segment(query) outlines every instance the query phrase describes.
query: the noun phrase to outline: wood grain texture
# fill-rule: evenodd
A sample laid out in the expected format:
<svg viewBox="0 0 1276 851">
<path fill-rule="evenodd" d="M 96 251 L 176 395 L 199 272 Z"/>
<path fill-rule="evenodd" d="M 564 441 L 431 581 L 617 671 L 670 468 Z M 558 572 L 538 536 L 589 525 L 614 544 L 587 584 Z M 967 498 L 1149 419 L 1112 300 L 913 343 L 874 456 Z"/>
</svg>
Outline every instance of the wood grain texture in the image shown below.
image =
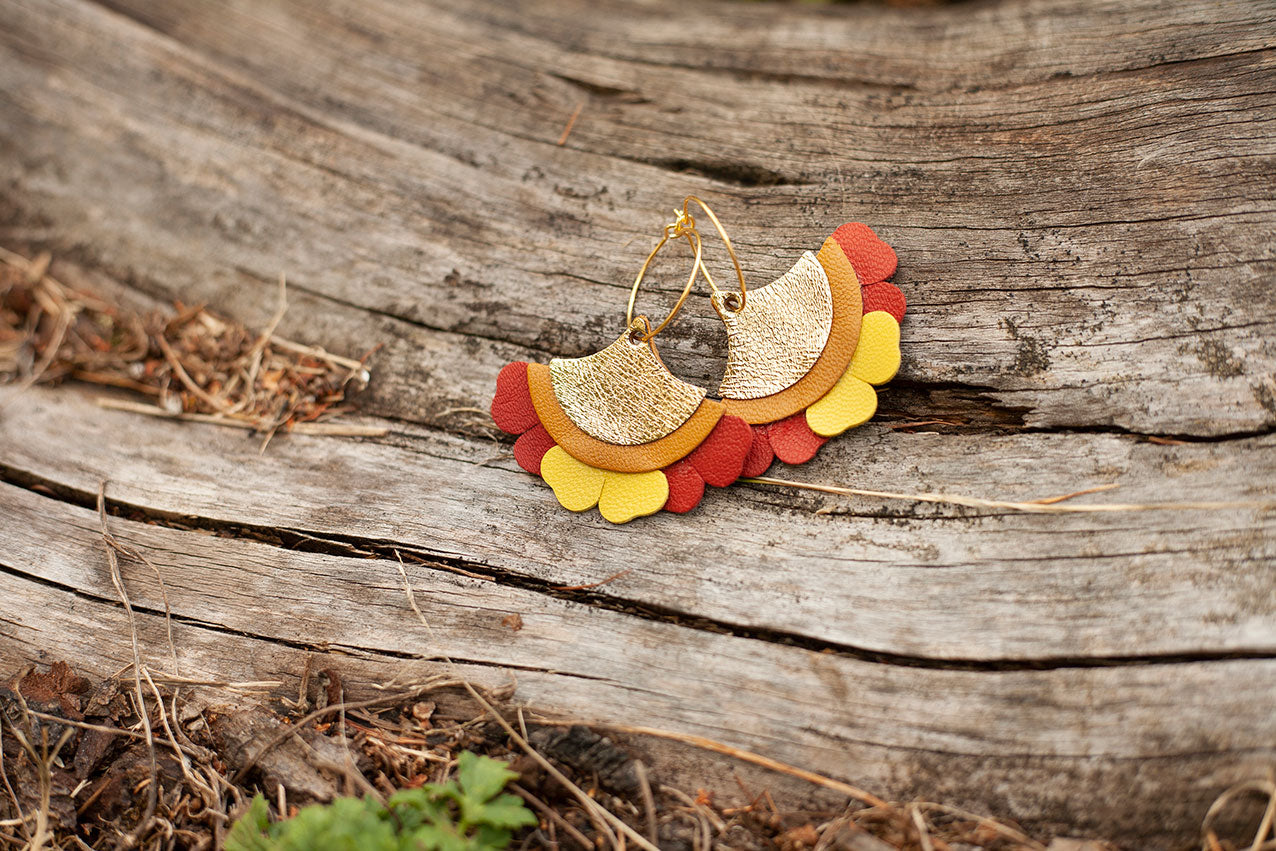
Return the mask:
<svg viewBox="0 0 1276 851">
<path fill-rule="evenodd" d="M 311 652 L 365 683 L 419 676 L 433 650 L 403 602 L 394 553 L 405 554 L 441 645 L 486 683 L 517 673 L 516 701 L 578 716 L 706 734 L 897 796 L 947 797 L 1048 830 L 1076 827 L 1150 847 L 1190 842 L 1206 805 L 1225 784 L 1276 761 L 1276 514 L 1250 509 L 1040 517 L 737 487 L 711 493 L 693 515 L 650 517 L 623 528 L 561 511 L 545 486 L 519 470 L 482 420 L 454 409 L 485 406 L 505 361 L 591 354 L 621 331 L 625 288 L 671 208 L 688 191 L 707 197 L 729 227 L 751 281 L 769 281 L 845 221 L 867 221 L 897 249 L 908 307 L 901 378 L 882 398 L 885 419 L 961 421 L 950 433 L 909 433 L 874 423 L 829 443 L 814 462 L 782 476 L 898 491 L 938 490 L 1018 500 L 1119 482 L 1101 501 L 1269 499 L 1276 493 L 1276 180 L 1276 14 L 1268 3 L 998 1 L 921 10 L 710 3 L 525 2 L 512 9 L 448 2 L 0 1 L 0 245 L 54 252 L 56 273 L 139 305 L 205 301 L 250 322 L 270 315 L 279 271 L 291 282 L 286 334 L 356 356 L 380 342 L 363 410 L 392 431 L 385 439 L 278 438 L 264 455 L 243 435 L 98 409 L 84 388 L 29 391 L 0 413 L 0 662 L 66 658 L 106 675 L 127 660 L 88 505 L 105 478 L 121 534 L 155 558 L 171 591 L 184 665 L 223 678 L 295 677 Z M 664 359 L 685 380 L 716 388 L 726 353 L 719 321 L 700 299 L 657 340 Z M 162 656 L 162 610 L 144 573 L 130 572 L 150 651 Z M 680 266 L 663 261 L 639 306 L 659 315 L 680 289 Z M 632 572 L 590 592 L 558 590 L 599 581 L 625 566 Z M 513 634 L 499 620 L 514 611 L 527 626 Z M 564 145 L 556 144 L 577 105 L 584 105 Z"/>
<path fill-rule="evenodd" d="M 424 629 L 407 605 L 396 562 L 289 551 L 265 544 L 113 519 L 112 533 L 148 554 L 163 578 L 186 677 L 286 678 L 292 692 L 297 670 L 278 667 L 283 637 L 295 657 L 297 649 L 354 656 L 359 673 L 408 684 L 439 667 L 419 660 L 446 654 L 462 665 L 505 668 L 517 679 L 519 700 L 535 705 L 588 706 L 593 720 L 646 725 L 716 738 L 822 771 L 904 794 L 922 790 L 986 807 L 997 777 L 1054 775 L 1069 782 L 1025 787 L 1009 815 L 1042 824 L 1044 811 L 1072 807 L 1086 814 L 1051 824 L 1056 830 L 1131 830 L 1149 816 L 1188 822 L 1209 793 L 1178 798 L 1181 768 L 1188 765 L 1217 784 L 1260 769 L 1272 759 L 1270 703 L 1273 660 L 996 672 L 913 668 L 873 662 L 653 621 L 413 565 L 410 576 L 431 630 Z M 86 658 L 95 673 L 108 673 L 129 658 L 127 642 L 93 651 L 83 646 L 84 635 L 121 629 L 94 512 L 6 485 L 0 487 L 0 533 L 10 543 L 0 577 L 11 603 L 5 616 L 25 653 Z M 147 614 L 147 640 L 157 664 L 167 664 L 163 624 L 164 599 L 149 567 L 134 563 L 125 572 L 134 606 Z M 75 591 L 75 605 L 50 611 L 42 602 L 51 588 Z M 1133 767 L 1142 779 L 1137 794 L 1125 791 Z M 503 620 L 518 613 L 523 628 L 513 631 Z M 1229 713 L 1225 732 L 1216 725 L 1219 711 Z"/>
</svg>

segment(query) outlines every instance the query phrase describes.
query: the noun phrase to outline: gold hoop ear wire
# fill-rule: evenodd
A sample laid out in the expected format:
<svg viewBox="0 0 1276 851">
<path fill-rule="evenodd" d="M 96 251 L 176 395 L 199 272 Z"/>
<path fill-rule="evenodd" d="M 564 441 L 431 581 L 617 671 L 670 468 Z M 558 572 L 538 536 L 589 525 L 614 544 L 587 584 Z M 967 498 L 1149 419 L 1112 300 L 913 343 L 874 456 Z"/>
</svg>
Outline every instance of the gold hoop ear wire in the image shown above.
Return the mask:
<svg viewBox="0 0 1276 851">
<path fill-rule="evenodd" d="M 739 285 L 738 304 L 727 306 L 736 311 L 743 309 L 746 299 L 746 285 L 741 266 L 727 233 L 714 212 L 703 200 L 696 196 L 690 195 L 684 199 L 683 208 L 679 218 L 690 221 L 690 227 L 694 229 L 694 220 L 691 216 L 688 208 L 690 204 L 694 202 L 706 213 L 713 223 L 725 246 L 732 261 L 737 277 Z M 697 260 L 699 269 L 706 279 L 712 291 L 716 294 L 722 293 L 698 255 Z"/>
<path fill-rule="evenodd" d="M 726 303 L 734 311 L 742 310 L 745 304 L 747 288 L 738 258 L 724 227 L 710 207 L 698 196 L 690 195 L 684 199 L 681 211 L 675 210 L 675 222 L 665 226 L 662 237 L 643 263 L 632 287 L 628 301 L 626 315 L 627 325 L 637 333 L 633 313 L 638 291 L 652 261 L 670 239 L 681 237 L 686 238 L 695 253 L 692 271 L 677 301 L 665 319 L 653 331 L 646 322 L 641 323 L 643 330 L 637 337 L 643 342 L 647 342 L 663 330 L 680 310 L 688 297 L 698 273 L 702 273 L 714 294 L 722 293 L 704 264 L 702 255 L 703 243 L 689 208 L 693 201 L 709 216 L 729 253 L 739 282 L 739 294 L 735 304 Z"/>
<path fill-rule="evenodd" d="M 687 213 L 685 209 L 680 213 L 676 211 L 677 219 L 672 223 L 665 226 L 663 236 L 645 260 L 632 286 L 627 305 L 626 319 L 628 325 L 637 335 L 637 339 L 647 343 L 664 329 L 679 311 L 688 297 L 699 271 L 703 269 L 702 254 L 702 241 L 694 226 L 694 221 Z M 695 255 L 691 273 L 677 301 L 667 316 L 659 325 L 651 330 L 644 317 L 640 317 L 642 330 L 636 325 L 633 313 L 638 291 L 651 263 L 668 241 L 680 237 L 685 238 L 694 251 Z"/>
</svg>

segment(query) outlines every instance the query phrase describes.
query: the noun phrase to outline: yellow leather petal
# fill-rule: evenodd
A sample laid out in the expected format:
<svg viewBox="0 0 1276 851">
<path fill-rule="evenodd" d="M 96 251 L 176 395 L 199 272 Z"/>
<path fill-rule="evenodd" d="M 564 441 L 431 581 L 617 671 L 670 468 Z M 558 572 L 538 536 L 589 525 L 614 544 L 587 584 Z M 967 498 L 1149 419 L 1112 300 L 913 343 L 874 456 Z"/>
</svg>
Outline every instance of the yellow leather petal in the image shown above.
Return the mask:
<svg viewBox="0 0 1276 851">
<path fill-rule="evenodd" d="M 655 471 L 640 473 L 622 473 L 607 471 L 598 504 L 600 512 L 604 518 L 613 523 L 626 523 L 637 517 L 653 514 L 661 510 L 669 497 L 668 482 L 663 472 Z"/>
<path fill-rule="evenodd" d="M 881 385 L 891 380 L 898 371 L 900 364 L 900 326 L 891 314 L 884 311 L 872 311 L 863 316 L 858 344 L 848 371 L 857 377 L 873 385 Z"/>
<path fill-rule="evenodd" d="M 562 506 L 573 511 L 585 511 L 599 502 L 607 474 L 574 458 L 559 446 L 553 446 L 541 459 L 541 475 L 545 482 L 550 485 Z"/>
<path fill-rule="evenodd" d="M 817 434 L 826 437 L 832 437 L 868 421 L 874 415 L 877 405 L 876 392 L 870 384 L 852 374 L 849 367 L 835 386 L 823 397 L 808 408 L 806 412 L 807 425 Z M 893 323 L 893 317 L 885 314 Z"/>
</svg>

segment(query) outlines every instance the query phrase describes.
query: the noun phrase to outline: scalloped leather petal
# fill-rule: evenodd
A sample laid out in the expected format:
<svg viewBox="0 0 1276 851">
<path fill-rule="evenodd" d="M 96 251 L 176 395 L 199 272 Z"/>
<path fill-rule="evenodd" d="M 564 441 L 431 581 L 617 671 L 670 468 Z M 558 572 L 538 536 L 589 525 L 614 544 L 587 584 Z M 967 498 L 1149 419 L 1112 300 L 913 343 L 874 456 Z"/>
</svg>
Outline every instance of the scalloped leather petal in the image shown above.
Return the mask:
<svg viewBox="0 0 1276 851">
<path fill-rule="evenodd" d="M 833 236 L 851 263 L 861 284 L 865 286 L 887 279 L 896 271 L 898 261 L 894 250 L 882 240 L 866 225 L 857 222 L 842 225 L 834 232 Z"/>
<path fill-rule="evenodd" d="M 668 497 L 663 509 L 675 513 L 687 513 L 699 504 L 705 491 L 705 481 L 689 461 L 684 459 L 663 470 L 668 483 Z"/>
<path fill-rule="evenodd" d="M 668 480 L 661 470 L 641 473 L 620 473 L 608 471 L 604 472 L 604 481 L 598 503 L 600 514 L 610 522 L 618 524 L 626 523 L 637 517 L 650 515 L 660 511 L 667 503 L 669 492 Z"/>
<path fill-rule="evenodd" d="M 825 397 L 806 410 L 803 423 L 808 426 L 810 431 L 824 439 L 834 436 L 868 421 L 877 409 L 877 394 L 871 385 L 855 376 L 849 368 L 839 382 Z"/>
<path fill-rule="evenodd" d="M 541 462 L 543 457 L 556 443 L 542 425 L 538 424 L 521 435 L 515 442 L 513 449 L 513 454 L 516 461 L 524 470 L 535 475 L 541 475 Z"/>
<path fill-rule="evenodd" d="M 727 487 L 739 478 L 752 443 L 752 431 L 748 423 L 738 417 L 727 415 L 721 419 L 701 445 L 688 455 L 686 460 L 694 467 L 707 484 L 717 487 Z"/>
<path fill-rule="evenodd" d="M 897 322 L 902 322 L 907 306 L 904 294 L 892 283 L 883 281 L 861 288 L 863 309 L 864 314 L 876 311 L 883 311 L 891 314 Z"/>
<path fill-rule="evenodd" d="M 741 473 L 741 477 L 753 477 L 763 475 L 771 465 L 775 458 L 775 453 L 770 443 L 766 433 L 765 427 L 752 427 L 753 439 Z"/>
<path fill-rule="evenodd" d="M 576 512 L 588 510 L 599 503 L 607 473 L 577 460 L 559 446 L 554 446 L 547 451 L 540 461 L 540 473 L 545 482 L 551 486 L 557 499 L 563 507 Z"/>
<path fill-rule="evenodd" d="M 864 314 L 858 346 L 849 367 L 849 372 L 856 377 L 873 385 L 880 385 L 890 381 L 896 374 L 901 362 L 899 324 L 891 314 L 881 311 Z"/>
<path fill-rule="evenodd" d="M 527 376 L 528 364 L 524 362 L 513 362 L 502 368 L 497 378 L 497 388 L 491 404 L 491 415 L 497 426 L 503 431 L 513 434 L 522 434 L 540 423 L 530 395 Z"/>
<path fill-rule="evenodd" d="M 786 464 L 800 464 L 810 460 L 828 439 L 815 433 L 807 423 L 807 412 L 801 412 L 765 427 L 768 440 L 778 458 Z"/>
</svg>

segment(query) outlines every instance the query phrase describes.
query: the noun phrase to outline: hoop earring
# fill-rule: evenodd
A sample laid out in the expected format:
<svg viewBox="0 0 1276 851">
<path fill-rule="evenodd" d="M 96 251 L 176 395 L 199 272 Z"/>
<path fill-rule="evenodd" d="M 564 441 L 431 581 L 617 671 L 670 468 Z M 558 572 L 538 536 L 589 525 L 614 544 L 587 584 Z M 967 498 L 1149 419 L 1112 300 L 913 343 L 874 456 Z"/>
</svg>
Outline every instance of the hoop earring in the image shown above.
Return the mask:
<svg viewBox="0 0 1276 851">
<path fill-rule="evenodd" d="M 728 340 L 728 360 L 719 392 L 728 415 L 738 416 L 753 426 L 754 438 L 742 475 L 761 475 L 776 458 L 795 465 L 809 460 L 828 439 L 867 422 L 877 410 L 877 387 L 893 379 L 900 365 L 900 324 L 907 307 L 902 292 L 886 281 L 898 266 L 895 252 L 866 225 L 855 223 L 841 225 L 817 252 L 805 251 L 790 270 L 770 284 L 750 291 L 747 298 L 738 259 L 718 219 L 701 199 L 689 195 L 683 206 L 694 202 L 706 211 L 722 236 L 741 282 L 740 294 L 720 291 L 701 262 L 701 271 L 711 285 L 711 303 L 724 324 Z"/>
<path fill-rule="evenodd" d="M 707 485 L 726 488 L 740 476 L 753 441 L 752 429 L 743 419 L 729 414 L 724 403 L 707 398 L 706 390 L 676 379 L 662 362 L 652 340 L 682 308 L 703 265 L 701 239 L 685 206 L 643 263 L 631 289 L 627 306 L 625 331 L 609 346 L 586 358 L 553 358 L 548 365 L 517 362 L 506 365 L 499 374 L 490 412 L 499 429 L 519 436 L 514 445 L 514 459 L 524 470 L 542 476 L 562 506 L 578 513 L 597 506 L 604 519 L 617 524 L 664 510 L 682 514 L 698 506 Z M 636 297 L 652 261 L 667 242 L 684 237 L 695 252 L 692 270 L 678 300 L 665 320 L 653 328 L 646 316 L 633 316 Z"/>
</svg>

